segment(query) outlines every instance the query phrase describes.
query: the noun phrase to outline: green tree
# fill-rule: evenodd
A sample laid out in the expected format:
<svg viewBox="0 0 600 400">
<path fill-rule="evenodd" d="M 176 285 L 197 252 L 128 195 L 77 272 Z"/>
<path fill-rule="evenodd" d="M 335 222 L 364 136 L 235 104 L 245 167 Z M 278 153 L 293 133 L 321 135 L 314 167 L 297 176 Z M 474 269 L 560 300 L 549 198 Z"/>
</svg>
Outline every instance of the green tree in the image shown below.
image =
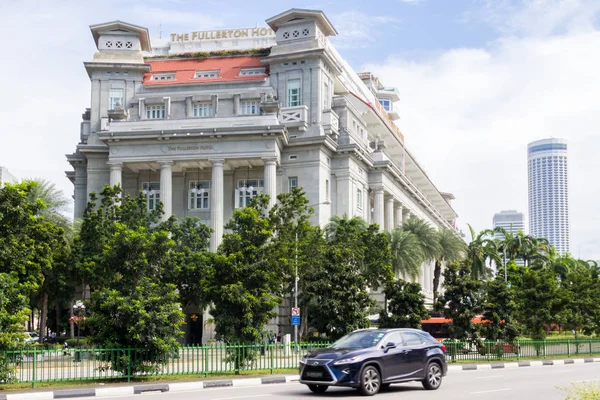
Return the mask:
<svg viewBox="0 0 600 400">
<path fill-rule="evenodd" d="M 396 277 L 409 277 L 412 281 L 417 280 L 421 272 L 421 266 L 424 260 L 424 256 L 417 236 L 410 232 L 398 227 L 393 230 L 389 235 L 389 239 L 392 262 L 392 268 Z"/>
<path fill-rule="evenodd" d="M 92 333 L 91 340 L 93 344 L 106 347 L 140 348 L 131 354 L 132 358 L 126 353 L 110 360 L 106 367 L 123 372 L 129 371 L 133 374 L 157 371 L 178 348 L 178 340 L 183 332 L 179 330 L 183 317 L 175 284 L 169 283 L 169 278 L 174 276 L 175 243 L 172 237 L 176 222 L 173 216 L 165 222 L 159 222 L 160 213 L 146 211 L 145 199 L 141 196 L 134 198 L 127 196 L 121 198 L 121 188 L 106 186 L 101 193 L 102 197 L 100 206 L 96 207 L 94 194 L 90 195 L 91 200 L 84 213 L 79 242 L 79 265 L 84 267 L 84 277 L 98 280 L 94 284 L 88 308 L 91 314 L 88 325 Z M 103 243 L 100 248 L 96 242 Z"/>
<path fill-rule="evenodd" d="M 439 257 L 441 252 L 439 238 L 436 229 L 423 220 L 413 216 L 403 223 L 402 228 L 404 230 L 412 233 L 417 237 L 425 261 L 431 261 L 435 260 Z"/>
<path fill-rule="evenodd" d="M 499 273 L 495 278 L 484 283 L 484 300 L 482 305 L 483 313 L 483 318 L 486 322 L 482 327 L 482 332 L 484 337 L 489 340 L 501 340 L 510 342 L 516 339 L 519 333 L 520 326 L 514 320 L 517 309 L 516 295 L 515 288 L 509 287 L 508 283 L 504 281 L 504 275 Z"/>
<path fill-rule="evenodd" d="M 487 265 L 488 262 L 497 266 L 503 265 L 501 257 L 499 255 L 499 250 L 497 244 L 491 236 L 493 232 L 489 230 L 485 230 L 476 235 L 472 227 L 468 225 L 471 236 L 471 242 L 467 245 L 466 264 L 470 266 L 473 279 L 478 280 L 488 277 L 493 273 Z"/>
<path fill-rule="evenodd" d="M 556 278 L 553 272 L 548 270 L 535 271 L 527 268 L 522 275 L 522 282 L 518 290 L 518 296 L 517 300 L 518 308 L 518 319 L 523 325 L 526 333 L 532 338 L 538 340 L 545 339 L 546 333 L 544 329 L 546 325 L 557 321 L 557 317 L 562 310 L 564 301 L 559 290 Z"/>
<path fill-rule="evenodd" d="M 209 289 L 209 298 L 214 306 L 210 311 L 214 319 L 217 339 L 227 343 L 253 344 L 260 343 L 264 335 L 264 326 L 277 314 L 272 310 L 281 302 L 284 279 L 283 272 L 269 263 L 270 245 L 274 231 L 273 221 L 267 213 L 268 197 L 261 195 L 252 199 L 251 204 L 247 207 L 235 210 L 231 219 L 225 227 L 228 231 L 224 236 L 215 259 L 213 284 Z M 236 370 L 252 361 L 255 355 L 251 352 L 230 354 L 230 361 L 235 363 Z"/>
<path fill-rule="evenodd" d="M 379 317 L 379 328 L 410 328 L 421 329 L 421 320 L 429 319 L 429 315 L 425 305 L 425 297 L 421 291 L 421 286 L 417 283 L 406 282 L 400 279 L 386 285 L 384 292 L 388 301 L 388 311 L 382 310 Z"/>
<path fill-rule="evenodd" d="M 270 262 L 285 274 L 284 294 L 292 296 L 294 291 L 296 275 L 298 276 L 298 304 L 301 310 L 301 323 L 298 330 L 300 340 L 308 332 L 308 306 L 311 301 L 310 292 L 305 288 L 310 278 L 320 267 L 323 262 L 325 241 L 323 234 L 319 227 L 311 226 L 310 217 L 315 211 L 308 206 L 308 201 L 302 188 L 296 188 L 288 192 L 280 193 L 277 197 L 277 202 L 270 212 L 270 217 L 274 224 L 275 233 L 270 248 Z"/>
<path fill-rule="evenodd" d="M 438 292 L 441 273 L 442 268 L 442 264 L 454 261 L 460 261 L 465 256 L 467 248 L 463 240 L 453 231 L 449 229 L 442 229 L 437 232 L 439 247 L 439 252 L 435 260 L 433 283 L 433 302 L 436 302 L 439 294 Z"/>
<path fill-rule="evenodd" d="M 32 185 L 27 197 L 32 204 L 40 202 L 44 205 L 38 214 L 55 226 L 56 235 L 51 246 L 52 252 L 52 262 L 46 264 L 42 270 L 43 282 L 38 291 L 37 296 L 40 300 L 39 305 L 40 313 L 39 328 L 40 332 L 39 340 L 42 344 L 46 331 L 49 300 L 49 296 L 63 292 L 63 294 L 72 294 L 70 282 L 71 273 L 70 268 L 70 262 L 71 244 L 69 239 L 73 236 L 69 234 L 72 225 L 62 213 L 66 211 L 68 201 L 63 192 L 56 188 L 55 184 L 43 179 L 26 180 Z"/>
<path fill-rule="evenodd" d="M 178 338 L 183 334 L 179 328 L 183 322 L 184 315 L 180 310 L 177 293 L 173 284 L 166 284 L 148 276 L 142 276 L 129 290 L 103 289 L 94 292 L 91 301 L 91 315 L 87 321 L 92 333 L 90 338 L 93 344 L 106 348 L 129 348 L 137 350 L 118 352 L 109 359 L 104 367 L 124 374 L 157 373 L 161 370 L 161 366 L 167 363 L 169 358 L 176 356 L 179 348 Z"/>
<path fill-rule="evenodd" d="M 594 276 L 594 269 L 588 264 L 584 262 L 577 262 L 577 265 L 572 268 L 561 282 L 561 290 L 565 302 L 565 306 L 560 316 L 561 326 L 568 330 L 572 330 L 581 331 L 585 334 L 600 334 L 600 326 L 598 322 L 600 319 L 600 304 L 597 302 L 600 297 L 600 280 Z"/>
<path fill-rule="evenodd" d="M 176 285 L 182 305 L 193 304 L 199 309 L 204 309 L 208 304 L 208 290 L 214 277 L 214 254 L 209 251 L 209 242 L 212 231 L 209 227 L 202 223 L 199 218 L 193 217 L 183 219 L 171 229 L 174 246 L 172 256 L 173 267 L 168 270 L 170 276 L 165 277 L 167 281 Z"/>
<path fill-rule="evenodd" d="M 342 336 L 350 331 L 369 326 L 367 317 L 370 309 L 375 303 L 369 294 L 368 287 L 376 288 L 394 279 L 386 233 L 381 233 L 376 225 L 367 226 L 359 218 L 335 217 L 326 229 L 326 243 L 323 264 L 307 280 L 306 289 L 313 302 L 309 306 L 312 324 L 321 333 L 325 333 L 329 338 L 334 339 Z"/>
<path fill-rule="evenodd" d="M 443 309 L 444 313 L 446 317 L 452 319 L 450 326 L 450 333 L 452 338 L 463 340 L 477 337 L 477 331 L 473 326 L 471 321 L 481 310 L 481 289 L 482 283 L 472 277 L 470 266 L 465 263 L 453 262 L 448 265 L 444 272 L 444 283 L 445 291 L 436 304 L 436 309 Z"/>
</svg>

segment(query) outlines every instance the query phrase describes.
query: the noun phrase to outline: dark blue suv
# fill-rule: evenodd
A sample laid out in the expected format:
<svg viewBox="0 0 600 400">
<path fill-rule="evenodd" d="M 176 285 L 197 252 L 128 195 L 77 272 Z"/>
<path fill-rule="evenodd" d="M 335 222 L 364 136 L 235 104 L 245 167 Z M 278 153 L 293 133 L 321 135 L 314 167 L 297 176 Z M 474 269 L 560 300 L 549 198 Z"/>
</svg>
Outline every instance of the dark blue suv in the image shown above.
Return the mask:
<svg viewBox="0 0 600 400">
<path fill-rule="evenodd" d="M 314 393 L 323 393 L 331 386 L 343 386 L 357 388 L 362 395 L 374 395 L 391 384 L 413 381 L 420 381 L 427 390 L 437 390 L 447 372 L 447 364 L 445 354 L 445 347 L 424 331 L 413 329 L 402 328 L 402 329 L 371 329 L 355 331 L 338 340 L 330 347 L 313 351 L 306 355 L 300 362 L 300 383 L 306 384 Z"/>
</svg>

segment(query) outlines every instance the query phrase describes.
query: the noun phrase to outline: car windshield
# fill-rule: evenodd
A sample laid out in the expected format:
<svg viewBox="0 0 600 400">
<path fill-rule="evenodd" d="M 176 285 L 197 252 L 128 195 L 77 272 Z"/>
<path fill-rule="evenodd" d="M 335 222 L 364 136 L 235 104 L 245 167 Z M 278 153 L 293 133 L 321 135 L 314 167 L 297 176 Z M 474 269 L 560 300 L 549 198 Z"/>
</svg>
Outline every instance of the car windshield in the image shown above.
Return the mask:
<svg viewBox="0 0 600 400">
<path fill-rule="evenodd" d="M 382 338 L 386 332 L 378 331 L 361 331 L 348 334 L 332 344 L 331 348 L 366 348 L 376 346 Z"/>
</svg>

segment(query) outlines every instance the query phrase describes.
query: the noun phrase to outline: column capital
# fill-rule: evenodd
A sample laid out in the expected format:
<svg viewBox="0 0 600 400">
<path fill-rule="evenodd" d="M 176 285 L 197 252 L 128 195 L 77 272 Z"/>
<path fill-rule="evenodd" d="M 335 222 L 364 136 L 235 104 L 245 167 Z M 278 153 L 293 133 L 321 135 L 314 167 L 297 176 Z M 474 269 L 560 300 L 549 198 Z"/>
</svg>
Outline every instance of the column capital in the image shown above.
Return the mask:
<svg viewBox="0 0 600 400">
<path fill-rule="evenodd" d="M 209 159 L 209 160 L 213 166 L 218 165 L 223 166 L 225 162 L 226 161 L 222 158 L 216 158 L 214 159 Z"/>
<path fill-rule="evenodd" d="M 276 157 L 261 157 L 261 158 L 265 164 L 266 165 L 271 165 L 275 164 L 276 165 L 278 161 L 278 158 Z"/>
<path fill-rule="evenodd" d="M 376 194 L 383 193 L 384 193 L 384 187 L 382 186 L 380 187 L 376 187 L 372 188 L 373 192 L 378 193 Z"/>
<path fill-rule="evenodd" d="M 159 164 L 161 168 L 169 167 L 173 165 L 173 161 L 171 160 L 168 160 L 164 161 L 159 161 Z"/>
<path fill-rule="evenodd" d="M 389 203 L 389 202 L 394 203 L 395 201 L 394 197 L 392 196 L 394 195 L 389 195 L 385 196 L 385 201 Z"/>
<path fill-rule="evenodd" d="M 401 202 L 396 202 L 395 205 L 395 209 L 402 209 L 403 207 L 403 203 Z"/>
</svg>

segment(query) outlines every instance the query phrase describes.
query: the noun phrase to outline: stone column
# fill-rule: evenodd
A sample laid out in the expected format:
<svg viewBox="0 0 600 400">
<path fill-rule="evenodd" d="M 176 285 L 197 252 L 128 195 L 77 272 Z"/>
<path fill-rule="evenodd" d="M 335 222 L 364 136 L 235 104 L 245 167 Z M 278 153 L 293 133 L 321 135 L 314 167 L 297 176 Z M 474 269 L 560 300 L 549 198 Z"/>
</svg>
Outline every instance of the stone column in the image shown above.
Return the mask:
<svg viewBox="0 0 600 400">
<path fill-rule="evenodd" d="M 382 231 L 384 230 L 384 191 L 383 187 L 374 189 L 374 220 L 373 222 L 379 225 L 379 230 Z"/>
<path fill-rule="evenodd" d="M 224 167 L 224 162 L 223 158 L 218 160 L 212 160 L 211 201 L 210 208 L 211 206 L 211 223 L 213 231 L 210 243 L 210 250 L 215 252 L 221 242 L 223 233 L 223 226 L 224 212 L 223 207 L 224 195 L 223 191 L 224 185 L 223 171 Z"/>
<path fill-rule="evenodd" d="M 385 198 L 385 230 L 386 232 L 390 232 L 393 230 L 394 226 L 394 199 L 392 196 L 388 196 L 390 197 Z"/>
<path fill-rule="evenodd" d="M 404 223 L 410 218 L 411 214 L 410 210 L 404 208 L 403 212 L 402 221 Z"/>
<path fill-rule="evenodd" d="M 114 164 L 110 164 L 110 175 L 109 182 L 111 187 L 115 186 L 116 185 L 120 186 L 122 189 L 122 172 L 123 164 L 121 163 L 112 163 Z"/>
<path fill-rule="evenodd" d="M 74 192 L 74 219 L 82 218 L 85 209 L 87 205 L 88 194 L 87 189 L 87 171 L 85 165 L 80 166 L 76 166 L 75 169 Z"/>
<path fill-rule="evenodd" d="M 276 158 L 269 158 L 267 159 L 263 159 L 265 164 L 264 169 L 264 176 L 265 192 L 269 197 L 269 208 L 272 208 L 276 203 L 277 190 L 276 189 L 276 177 L 277 179 L 276 170 Z"/>
<path fill-rule="evenodd" d="M 160 199 L 163 205 L 163 220 L 167 220 L 172 214 L 172 161 L 160 161 Z"/>
<path fill-rule="evenodd" d="M 402 210 L 402 203 L 397 203 L 395 204 L 394 221 L 394 227 L 400 227 L 402 224 L 403 213 Z"/>
</svg>

